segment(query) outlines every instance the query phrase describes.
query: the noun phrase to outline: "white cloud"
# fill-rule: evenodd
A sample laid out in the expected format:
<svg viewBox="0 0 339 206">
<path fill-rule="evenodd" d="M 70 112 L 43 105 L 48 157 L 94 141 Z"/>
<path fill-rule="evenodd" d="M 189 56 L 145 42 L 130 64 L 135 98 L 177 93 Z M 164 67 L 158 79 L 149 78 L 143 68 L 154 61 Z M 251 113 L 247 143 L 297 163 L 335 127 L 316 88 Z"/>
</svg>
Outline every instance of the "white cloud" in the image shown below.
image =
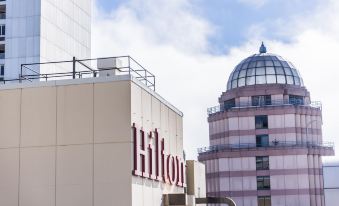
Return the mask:
<svg viewBox="0 0 339 206">
<path fill-rule="evenodd" d="M 217 104 L 217 99 L 225 89 L 229 74 L 237 63 L 247 56 L 257 52 L 261 40 L 260 35 L 252 37 L 240 47 L 231 49 L 229 53 L 224 55 L 213 55 L 208 52 L 209 48 L 208 39 L 214 33 L 214 26 L 204 19 L 194 13 L 188 0 L 167 1 L 163 0 L 132 0 L 108 14 L 104 14 L 102 10 L 96 10 L 93 28 L 93 56 L 108 56 L 129 54 L 156 75 L 157 85 L 157 92 L 184 112 L 184 146 L 189 158 L 195 158 L 197 148 L 208 145 L 208 129 L 206 108 Z M 316 14 L 309 17 L 299 18 L 288 24 L 293 25 L 287 32 L 291 35 L 292 42 L 287 44 L 274 40 L 266 40 L 266 44 L 270 52 L 276 53 L 291 61 L 298 67 L 311 94 L 312 98 L 323 102 L 323 117 L 324 121 L 323 134 L 326 141 L 339 141 L 334 138 L 338 135 L 336 121 L 339 116 L 338 102 L 339 98 L 338 85 L 339 70 L 336 61 L 339 49 L 339 32 L 337 24 L 339 17 L 336 10 L 339 6 L 335 1 L 330 1 L 326 7 L 322 6 Z M 255 32 L 255 25 L 250 28 Z"/>
<path fill-rule="evenodd" d="M 242 3 L 251 7 L 259 8 L 265 5 L 268 1 L 266 0 L 238 0 L 238 2 Z"/>
</svg>

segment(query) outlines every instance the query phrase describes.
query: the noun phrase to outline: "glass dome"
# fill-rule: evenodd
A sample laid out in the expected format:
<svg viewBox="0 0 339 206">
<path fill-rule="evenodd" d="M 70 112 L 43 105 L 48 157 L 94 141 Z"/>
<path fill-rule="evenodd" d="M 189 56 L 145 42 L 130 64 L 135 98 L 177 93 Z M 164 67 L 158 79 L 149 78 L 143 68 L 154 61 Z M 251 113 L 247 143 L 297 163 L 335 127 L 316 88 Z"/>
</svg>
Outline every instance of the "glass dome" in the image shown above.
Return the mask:
<svg viewBox="0 0 339 206">
<path fill-rule="evenodd" d="M 266 53 L 266 47 L 262 44 L 260 48 L 260 54 L 255 54 L 245 59 L 238 64 L 233 71 L 230 76 L 227 85 L 227 90 L 244 86 L 252 85 L 265 84 L 288 84 L 293 85 L 304 86 L 303 81 L 298 71 L 291 62 L 285 60 L 280 56 L 274 54 Z"/>
</svg>

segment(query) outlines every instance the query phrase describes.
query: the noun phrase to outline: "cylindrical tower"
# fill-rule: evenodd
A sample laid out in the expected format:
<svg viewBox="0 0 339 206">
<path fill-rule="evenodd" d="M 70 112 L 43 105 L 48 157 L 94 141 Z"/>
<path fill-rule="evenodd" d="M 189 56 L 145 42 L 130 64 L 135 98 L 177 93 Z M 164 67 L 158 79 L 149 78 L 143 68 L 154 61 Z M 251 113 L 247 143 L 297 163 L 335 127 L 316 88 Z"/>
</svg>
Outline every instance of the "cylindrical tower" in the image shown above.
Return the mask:
<svg viewBox="0 0 339 206">
<path fill-rule="evenodd" d="M 263 43 L 258 53 L 246 58 L 237 65 L 230 76 L 227 85 L 227 89 L 219 98 L 219 105 L 208 109 L 209 136 L 210 143 L 209 147 L 199 149 L 199 155 L 198 159 L 206 164 L 207 196 L 228 196 L 235 200 L 238 206 L 324 206 L 322 166 L 321 155 L 334 155 L 333 145 L 322 141 L 322 122 L 321 103 L 311 101 L 310 94 L 305 87 L 300 74 L 293 64 L 287 61 L 278 55 L 267 53 Z"/>
</svg>

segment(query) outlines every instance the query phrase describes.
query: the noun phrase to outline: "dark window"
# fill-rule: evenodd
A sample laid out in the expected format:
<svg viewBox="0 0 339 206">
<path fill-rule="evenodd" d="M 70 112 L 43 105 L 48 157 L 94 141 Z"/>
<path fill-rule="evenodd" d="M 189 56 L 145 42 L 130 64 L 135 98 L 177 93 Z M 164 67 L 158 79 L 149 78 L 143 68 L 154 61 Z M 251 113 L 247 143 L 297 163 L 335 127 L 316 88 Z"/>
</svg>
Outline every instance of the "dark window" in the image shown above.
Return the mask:
<svg viewBox="0 0 339 206">
<path fill-rule="evenodd" d="M 252 106 L 258 106 L 267 105 L 271 105 L 271 96 L 269 95 L 262 95 L 258 96 L 252 96 Z"/>
<path fill-rule="evenodd" d="M 258 206 L 271 206 L 271 197 L 269 196 L 259 196 L 258 199 Z"/>
<path fill-rule="evenodd" d="M 3 36 L 5 35 L 5 25 L 0 25 L 0 35 Z"/>
<path fill-rule="evenodd" d="M 303 105 L 304 103 L 304 101 L 303 96 L 291 95 L 289 95 L 289 103 L 295 105 Z"/>
<path fill-rule="evenodd" d="M 269 190 L 270 188 L 270 176 L 258 176 L 257 179 L 257 190 Z"/>
<path fill-rule="evenodd" d="M 258 129 L 267 129 L 268 127 L 268 119 L 267 115 L 258 115 L 260 116 L 255 116 L 255 128 Z"/>
<path fill-rule="evenodd" d="M 259 170 L 268 170 L 269 168 L 269 157 L 267 156 L 260 156 L 256 157 L 256 169 Z"/>
<path fill-rule="evenodd" d="M 267 135 L 257 135 L 256 138 L 256 146 L 259 147 L 265 147 L 269 146 L 269 136 Z"/>
<path fill-rule="evenodd" d="M 224 102 L 224 108 L 225 110 L 229 109 L 233 107 L 235 107 L 235 99 L 231 99 Z"/>
<path fill-rule="evenodd" d="M 4 74 L 4 65 L 0 65 L 0 75 L 3 76 Z"/>
</svg>

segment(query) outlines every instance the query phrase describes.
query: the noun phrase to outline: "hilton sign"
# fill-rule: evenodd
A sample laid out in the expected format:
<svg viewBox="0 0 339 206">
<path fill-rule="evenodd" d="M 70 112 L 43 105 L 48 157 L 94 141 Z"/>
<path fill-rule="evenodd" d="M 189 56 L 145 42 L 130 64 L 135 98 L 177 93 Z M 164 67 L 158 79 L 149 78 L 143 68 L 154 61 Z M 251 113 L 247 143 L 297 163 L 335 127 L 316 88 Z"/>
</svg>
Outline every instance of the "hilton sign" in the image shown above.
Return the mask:
<svg viewBox="0 0 339 206">
<path fill-rule="evenodd" d="M 156 128 L 155 131 L 151 131 L 147 133 L 141 129 L 138 129 L 134 123 L 132 129 L 132 133 L 134 144 L 134 162 L 133 175 L 154 180 L 181 187 L 186 187 L 185 178 L 185 164 L 183 159 L 179 156 L 165 153 L 165 142 L 164 138 L 160 138 Z"/>
</svg>

